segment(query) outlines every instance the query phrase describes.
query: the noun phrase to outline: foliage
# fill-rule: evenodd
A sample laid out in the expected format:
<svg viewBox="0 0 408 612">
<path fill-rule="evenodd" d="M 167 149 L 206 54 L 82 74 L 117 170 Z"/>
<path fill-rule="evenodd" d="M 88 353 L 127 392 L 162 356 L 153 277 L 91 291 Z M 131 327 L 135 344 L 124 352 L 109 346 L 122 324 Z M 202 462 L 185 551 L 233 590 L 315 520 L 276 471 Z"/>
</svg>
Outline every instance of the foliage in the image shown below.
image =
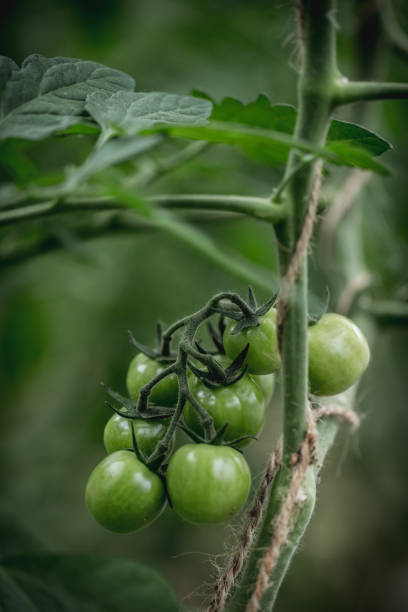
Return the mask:
<svg viewBox="0 0 408 612">
<path fill-rule="evenodd" d="M 374 118 L 341 111 L 331 122 L 324 146 L 294 135 L 296 109 L 277 100 L 293 101 L 293 74 L 288 70 L 287 49 L 279 49 L 279 59 L 270 56 L 270 34 L 263 36 L 266 17 L 276 33 L 288 26 L 286 13 L 260 2 L 252 7 L 238 4 L 233 13 L 221 4 L 215 17 L 205 3 L 177 1 L 177 19 L 170 19 L 164 7 L 153 19 L 162 44 L 154 46 L 146 9 L 141 6 L 139 35 L 130 41 L 131 8 L 119 2 L 115 10 L 123 17 L 121 50 L 99 47 L 94 35 L 108 10 L 101 4 L 99 20 L 88 20 L 87 37 L 59 36 L 63 43 L 52 48 L 52 37 L 31 33 L 26 43 L 9 40 L 10 57 L 21 58 L 34 47 L 51 56 L 58 54 L 97 58 L 98 62 L 31 56 L 20 67 L 6 57 L 1 63 L 1 83 L 7 86 L 1 108 L 1 229 L 0 262 L 3 268 L 3 308 L 0 319 L 1 359 L 0 374 L 11 410 L 1 416 L 10 439 L 3 451 L 10 472 L 4 491 L 17 513 L 30 504 L 33 521 L 52 540 L 54 548 L 77 552 L 78 546 L 131 555 L 166 567 L 183 596 L 198 582 L 194 563 L 180 559 L 163 562 L 162 551 L 180 552 L 182 537 L 189 537 L 188 550 L 221 550 L 221 530 L 212 538 L 180 525 L 166 513 L 161 526 L 119 543 L 100 534 L 84 517 L 81 489 L 90 465 L 100 458 L 102 425 L 107 416 L 95 391 L 100 378 L 122 390 L 128 357 L 123 330 L 130 326 L 147 343 L 154 318 L 174 319 L 195 308 L 221 287 L 243 288 L 250 281 L 267 296 L 278 288 L 277 251 L 270 240 L 271 222 L 277 227 L 284 217 L 275 205 L 286 207 L 287 186 L 279 179 L 290 150 L 301 152 L 298 173 L 307 172 L 317 157 L 324 159 L 326 179 L 319 204 L 321 214 L 341 189 L 348 167 L 370 169 L 381 178 L 371 178 L 360 197 L 359 214 L 353 211 L 351 224 L 363 234 L 359 248 L 373 281 L 354 305 L 384 326 L 364 390 L 373 389 L 365 406 L 376 414 L 376 422 L 367 418 L 361 435 L 366 462 L 348 460 L 346 484 L 328 482 L 320 495 L 320 531 L 313 523 L 309 544 L 292 569 L 291 588 L 282 588 L 281 610 L 301 605 L 334 610 L 354 606 L 356 592 L 372 611 L 380 607 L 380 596 L 362 594 L 351 575 L 359 575 L 357 557 L 372 578 L 376 563 L 392 586 L 398 566 L 398 537 L 403 525 L 398 483 L 405 465 L 401 402 L 404 392 L 397 375 L 405 358 L 403 347 L 406 293 L 401 280 L 406 241 L 403 196 L 406 191 L 403 172 L 404 102 L 387 104 Z M 351 271 L 340 271 L 340 261 L 352 261 L 356 250 L 345 240 L 343 257 L 332 260 L 319 250 L 311 259 L 311 313 L 323 311 L 327 284 L 332 307 Z M 330 529 L 330 516 L 338 526 L 358 520 L 358 508 L 344 508 L 344 500 L 354 495 L 373 512 L 340 541 Z M 332 555 L 343 560 L 341 590 L 330 577 L 330 566 L 317 558 Z M 340 31 L 341 66 L 351 75 L 354 50 Z M 258 472 L 271 442 L 264 437 L 249 456 Z M 383 50 L 391 67 L 387 80 L 405 81 L 404 65 Z M 54 462 L 66 457 L 65 473 L 78 475 L 62 488 Z M 151 89 L 188 92 L 196 85 L 214 92 L 213 98 L 194 90 L 191 95 L 145 91 Z M 380 516 L 393 513 L 396 528 L 382 531 Z M 59 515 L 67 507 L 66 536 L 57 527 L 54 516 Z M 39 479 L 47 484 L 44 507 L 33 487 Z M 392 404 L 401 424 L 394 432 L 391 416 L 380 408 Z M 109 18 L 104 40 L 113 40 L 118 22 Z M 74 4 L 78 22 L 84 27 L 87 7 Z M 136 74 L 141 91 L 135 91 L 133 78 L 104 64 Z M 388 379 L 389 396 L 378 390 L 379 381 Z M 276 409 L 267 428 L 279 431 Z M 59 31 L 61 21 L 51 13 L 46 18 Z M 11 596 L 20 597 L 10 585 L 15 575 L 7 568 Z M 326 519 L 325 496 L 334 502 Z M 397 171 L 383 183 L 390 165 Z M 30 265 L 5 267 L 34 258 Z M 64 356 L 63 374 L 55 354 Z M 352 18 L 342 7 L 342 23 Z M 351 560 L 347 546 L 359 551 Z M 59 586 L 62 579 L 53 573 L 52 582 Z M 327 579 L 310 589 L 326 571 Z M 268 194 L 275 183 L 273 198 L 253 194 Z M 53 257 L 34 257 L 52 250 Z M 41 579 L 30 575 L 23 584 Z M 377 159 L 385 152 L 387 166 Z M 207 43 L 200 48 L 200 31 Z M 378 464 L 378 445 L 384 450 Z M 386 139 L 372 132 L 377 127 Z M 392 472 L 394 486 L 386 475 Z"/>
</svg>

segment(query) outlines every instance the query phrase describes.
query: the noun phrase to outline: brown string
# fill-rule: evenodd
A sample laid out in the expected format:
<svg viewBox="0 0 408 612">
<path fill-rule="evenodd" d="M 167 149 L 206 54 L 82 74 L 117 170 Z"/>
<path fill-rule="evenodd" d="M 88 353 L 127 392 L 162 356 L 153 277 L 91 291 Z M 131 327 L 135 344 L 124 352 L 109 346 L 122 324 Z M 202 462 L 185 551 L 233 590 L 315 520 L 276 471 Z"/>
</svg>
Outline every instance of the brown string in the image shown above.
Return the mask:
<svg viewBox="0 0 408 612">
<path fill-rule="evenodd" d="M 360 418 L 352 409 L 340 406 L 341 405 L 331 404 L 333 405 L 321 406 L 317 409 L 313 411 L 313 415 L 316 422 L 322 419 L 322 418 L 331 416 L 338 417 L 351 427 L 352 431 L 358 429 L 360 422 Z"/>
<path fill-rule="evenodd" d="M 281 461 L 282 445 L 280 440 L 277 448 L 271 456 L 247 517 L 240 536 L 237 549 L 225 571 L 218 579 L 216 586 L 214 597 L 209 606 L 206 612 L 220 612 L 223 608 L 231 588 L 242 569 L 244 562 L 254 538 L 256 530 L 261 520 L 267 492 L 280 466 Z"/>
<path fill-rule="evenodd" d="M 275 555 L 277 550 L 278 555 L 282 544 L 286 539 L 285 531 L 282 531 L 282 526 L 287 522 L 286 532 L 290 527 L 289 522 L 291 512 L 298 496 L 303 476 L 307 468 L 314 460 L 314 456 L 317 440 L 316 422 L 326 417 L 334 416 L 341 419 L 355 430 L 359 426 L 360 420 L 357 414 L 349 408 L 335 404 L 325 406 L 321 406 L 313 411 L 308 408 L 308 432 L 299 450 L 291 457 L 291 463 L 294 467 L 291 485 L 286 501 L 286 505 L 275 520 L 275 524 L 281 523 L 281 532 L 274 539 L 269 550 L 273 549 L 262 574 L 262 581 L 258 587 L 256 600 L 254 594 L 251 600 L 253 606 L 259 605 L 263 593 L 268 584 L 268 566 L 272 563 L 276 564 Z M 233 585 L 241 571 L 251 545 L 254 539 L 257 528 L 261 522 L 267 491 L 280 467 L 282 451 L 282 440 L 271 457 L 248 515 L 238 542 L 238 548 L 227 568 L 217 580 L 214 597 L 206 612 L 221 612 Z M 259 608 L 248 608 L 245 612 L 253 612 Z M 278 536 L 278 545 L 275 543 Z"/>
<path fill-rule="evenodd" d="M 275 528 L 271 544 L 260 563 L 258 577 L 253 594 L 247 605 L 245 612 L 256 612 L 259 610 L 262 597 L 268 586 L 270 576 L 278 561 L 281 548 L 287 539 L 291 526 L 291 519 L 293 515 L 293 510 L 296 503 L 300 496 L 300 491 L 303 479 L 308 468 L 314 461 L 315 450 L 317 441 L 316 434 L 316 427 L 312 412 L 308 405 L 308 431 L 298 451 L 291 457 L 291 464 L 294 465 L 290 485 L 285 499 L 274 521 Z"/>
<path fill-rule="evenodd" d="M 270 576 L 278 562 L 281 548 L 288 538 L 291 527 L 291 521 L 295 504 L 300 497 L 300 491 L 303 479 L 308 468 L 315 460 L 315 454 L 317 438 L 316 422 L 325 417 L 334 416 L 340 418 L 354 429 L 358 427 L 360 423 L 358 415 L 348 408 L 334 404 L 320 407 L 313 411 L 308 405 L 308 431 L 298 451 L 292 458 L 291 462 L 294 467 L 288 493 L 275 519 L 275 529 L 271 544 L 260 565 L 257 582 L 252 596 L 248 603 L 245 612 L 257 612 L 260 607 L 262 597 L 269 584 Z"/>
</svg>

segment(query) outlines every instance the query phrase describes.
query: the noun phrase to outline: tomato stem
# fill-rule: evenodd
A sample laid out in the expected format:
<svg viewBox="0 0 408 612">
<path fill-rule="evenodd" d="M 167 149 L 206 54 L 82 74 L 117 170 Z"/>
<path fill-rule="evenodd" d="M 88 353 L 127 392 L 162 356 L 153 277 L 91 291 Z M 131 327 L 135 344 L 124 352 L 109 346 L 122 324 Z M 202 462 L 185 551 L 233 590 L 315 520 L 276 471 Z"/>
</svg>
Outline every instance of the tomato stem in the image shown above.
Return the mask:
<svg viewBox="0 0 408 612">
<path fill-rule="evenodd" d="M 257 583 L 259 563 L 273 538 L 274 530 L 273 520 L 279 511 L 289 489 L 292 475 L 291 457 L 300 447 L 307 429 L 306 414 L 308 400 L 307 343 L 308 314 L 307 295 L 308 288 L 307 267 L 307 258 L 303 257 L 297 277 L 288 295 L 288 302 L 282 330 L 282 368 L 284 423 L 284 438 L 282 467 L 272 487 L 261 525 L 228 609 L 233 612 L 245 609 Z M 336 64 L 335 31 L 332 0 L 304 0 L 301 4 L 300 30 L 303 47 L 303 63 L 298 85 L 298 112 L 295 130 L 295 136 L 318 148 L 324 145 L 332 111 L 334 82 L 338 75 Z M 281 278 L 285 276 L 292 259 L 304 222 L 315 173 L 315 160 L 308 160 L 306 164 L 297 151 L 292 149 L 280 188 L 287 190 L 288 213 L 284 220 L 276 226 L 277 237 L 281 245 L 280 260 Z M 308 484 L 305 488 L 305 500 L 297 505 L 290 547 L 283 549 L 277 565 L 273 570 L 268 586 L 259 602 L 261 611 L 271 610 L 278 590 L 291 558 L 301 538 L 313 511 L 315 495 L 315 481 L 308 476 Z"/>
<path fill-rule="evenodd" d="M 179 330 L 183 330 L 180 337 L 173 363 L 171 363 L 141 388 L 136 404 L 105 387 L 109 394 L 126 408 L 127 413 L 115 410 L 121 415 L 130 418 L 154 418 L 162 407 L 149 403 L 149 397 L 154 387 L 165 378 L 173 374 L 177 376 L 179 388 L 177 405 L 169 415 L 170 421 L 165 435 L 159 441 L 151 455 L 146 459 L 146 463 L 159 470 L 165 460 L 186 402 L 190 403 L 197 412 L 207 444 L 213 442 L 216 436 L 213 419 L 197 400 L 190 390 L 188 380 L 189 358 L 201 362 L 207 369 L 202 373 L 209 382 L 214 382 L 215 386 L 219 384 L 227 385 L 237 381 L 244 364 L 244 359 L 249 346 L 235 359 L 231 365 L 225 368 L 215 359 L 214 355 L 202 349 L 197 350 L 195 338 L 199 327 L 217 312 L 221 315 L 220 332 L 225 327 L 221 317 L 228 317 L 232 314 L 241 321 L 255 321 L 264 310 L 272 305 L 272 299 L 258 309 L 252 289 L 249 293 L 249 304 L 235 292 L 222 292 L 215 295 L 198 311 L 175 322 L 163 331 L 160 325 L 159 341 L 159 349 L 156 353 L 148 347 L 141 347 L 151 354 L 159 361 L 163 357 L 168 360 L 172 357 L 171 346 L 174 336 Z M 136 348 L 142 346 L 129 335 Z"/>
</svg>

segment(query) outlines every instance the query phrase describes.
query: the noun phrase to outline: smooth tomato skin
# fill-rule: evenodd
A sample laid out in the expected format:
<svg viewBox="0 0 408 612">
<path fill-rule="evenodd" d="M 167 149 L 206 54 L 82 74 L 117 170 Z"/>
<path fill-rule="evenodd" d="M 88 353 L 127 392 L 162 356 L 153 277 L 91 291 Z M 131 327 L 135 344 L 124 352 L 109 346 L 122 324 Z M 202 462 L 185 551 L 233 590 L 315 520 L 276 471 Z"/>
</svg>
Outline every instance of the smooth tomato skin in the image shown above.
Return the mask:
<svg viewBox="0 0 408 612">
<path fill-rule="evenodd" d="M 281 366 L 281 359 L 278 345 L 276 329 L 276 310 L 272 308 L 261 318 L 259 326 L 245 329 L 239 333 L 234 335 L 231 332 L 235 325 L 235 321 L 231 321 L 224 332 L 223 343 L 228 356 L 232 361 L 245 347 L 249 342 L 249 348 L 245 362 L 248 367 L 248 372 L 257 375 L 263 375 L 272 373 L 278 370 Z"/>
<path fill-rule="evenodd" d="M 189 381 L 190 389 L 194 397 L 200 404 L 213 418 L 216 431 L 219 431 L 228 422 L 228 427 L 225 433 L 224 441 L 230 442 L 246 435 L 257 436 L 261 431 L 265 422 L 266 410 L 266 404 L 263 391 L 259 385 L 248 376 L 243 377 L 232 385 L 215 389 L 208 388 L 195 376 L 190 376 Z M 191 404 L 187 402 L 183 412 L 183 417 L 186 424 L 191 430 L 200 435 L 204 435 L 197 412 Z M 251 438 L 240 442 L 237 446 L 242 447 L 250 443 Z"/>
<path fill-rule="evenodd" d="M 162 364 L 148 357 L 142 353 L 138 353 L 131 361 L 127 372 L 126 383 L 130 397 L 136 402 L 141 388 L 167 367 L 166 364 Z M 173 406 L 176 404 L 178 395 L 178 382 L 176 374 L 170 374 L 156 385 L 152 390 L 150 396 L 150 400 L 154 403 L 165 406 Z"/>
<path fill-rule="evenodd" d="M 335 395 L 344 391 L 357 381 L 367 367 L 370 359 L 370 350 L 367 342 L 363 334 L 356 324 L 346 317 L 332 312 L 324 315 L 317 323 L 309 328 L 308 336 L 309 358 L 309 378 L 311 394 L 326 396 Z"/>
<path fill-rule="evenodd" d="M 168 420 L 159 420 L 149 421 L 142 419 L 129 419 L 122 417 L 115 413 L 107 422 L 103 433 L 104 445 L 107 453 L 110 454 L 116 451 L 133 448 L 131 428 L 132 421 L 138 448 L 147 457 L 153 453 L 158 442 L 165 435 L 168 425 Z"/>
<path fill-rule="evenodd" d="M 172 457 L 169 463 L 166 477 L 168 492 L 175 511 L 184 519 L 193 523 L 220 523 L 232 517 L 242 508 L 249 494 L 251 483 L 251 477 L 248 465 L 242 454 L 228 446 L 216 446 L 204 444 L 188 444 L 179 448 Z"/>
<path fill-rule="evenodd" d="M 97 465 L 91 474 L 87 483 L 85 497 L 87 506 L 97 522 L 110 531 L 121 533 L 128 533 L 143 528 L 157 518 L 164 509 L 166 502 L 164 486 L 160 478 L 139 461 L 133 452 L 122 450 L 109 455 Z"/>
<path fill-rule="evenodd" d="M 264 394 L 266 405 L 268 405 L 272 398 L 275 388 L 275 374 L 268 374 L 266 375 L 250 375 L 250 376 L 262 390 Z"/>
</svg>

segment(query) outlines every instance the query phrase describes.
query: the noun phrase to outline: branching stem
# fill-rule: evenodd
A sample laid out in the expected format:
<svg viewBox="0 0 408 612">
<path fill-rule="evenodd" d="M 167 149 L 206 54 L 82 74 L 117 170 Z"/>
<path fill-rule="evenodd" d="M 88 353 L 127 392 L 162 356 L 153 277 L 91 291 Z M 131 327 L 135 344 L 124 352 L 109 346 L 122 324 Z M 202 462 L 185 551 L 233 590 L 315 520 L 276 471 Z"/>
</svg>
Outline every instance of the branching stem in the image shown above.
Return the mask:
<svg viewBox="0 0 408 612">
<path fill-rule="evenodd" d="M 163 208 L 168 208 L 198 210 L 205 210 L 245 214 L 260 220 L 276 223 L 285 217 L 285 206 L 271 204 L 267 198 L 245 196 L 206 194 L 181 194 L 179 195 L 164 195 L 150 196 L 147 200 Z M 69 197 L 63 203 L 51 200 L 26 205 L 0 212 L 0 227 L 8 226 L 27 221 L 50 218 L 62 215 L 68 215 L 89 212 L 117 211 L 126 210 L 127 207 L 110 197 L 76 198 Z"/>
<path fill-rule="evenodd" d="M 264 517 L 244 570 L 228 608 L 232 612 L 244 611 L 250 599 L 254 606 L 253 594 L 258 580 L 258 567 L 264 551 L 268 549 L 274 536 L 274 521 L 291 488 L 293 468 L 291 458 L 301 447 L 307 427 L 306 418 L 308 401 L 307 352 L 307 262 L 304 256 L 298 267 L 297 276 L 288 294 L 282 336 L 284 415 L 284 439 L 282 467 L 271 490 Z M 317 147 L 324 145 L 331 115 L 333 85 L 337 77 L 334 24 L 331 17 L 333 8 L 332 0 L 305 0 L 302 4 L 302 37 L 304 42 L 303 67 L 299 81 L 299 109 L 295 131 L 295 136 Z M 301 160 L 297 151 L 291 151 L 284 178 L 287 178 L 288 202 L 288 215 L 276 228 L 279 241 L 283 247 L 281 251 L 281 276 L 285 276 L 294 255 L 298 239 L 302 232 L 315 172 L 315 163 L 309 163 L 298 169 Z M 310 518 L 314 502 L 314 484 L 307 489 L 303 512 L 296 507 L 297 518 L 293 517 L 296 525 L 296 535 L 292 534 L 289 547 L 285 547 L 273 573 L 273 579 L 261 595 L 257 604 L 263 612 L 271 610 L 278 590 L 291 558 Z"/>
<path fill-rule="evenodd" d="M 381 82 L 349 81 L 346 79 L 341 79 L 337 81 L 334 91 L 333 102 L 334 106 L 344 105 L 355 102 L 394 99 L 404 99 L 408 98 L 408 83 L 393 83 Z"/>
<path fill-rule="evenodd" d="M 172 363 L 165 368 L 141 388 L 135 405 L 129 400 L 122 398 L 122 402 L 126 408 L 131 407 L 125 415 L 129 418 L 147 418 L 159 409 L 156 405 L 149 405 L 148 399 L 154 387 L 166 377 L 175 374 L 177 378 L 179 388 L 177 405 L 171 417 L 166 434 L 158 443 L 152 454 L 147 459 L 147 464 L 152 465 L 157 470 L 165 459 L 169 450 L 174 432 L 182 415 L 184 405 L 188 401 L 197 412 L 204 432 L 206 442 L 210 443 L 217 437 L 212 417 L 200 404 L 190 390 L 187 373 L 189 357 L 198 361 L 207 367 L 208 373 L 213 375 L 224 384 L 230 384 L 233 380 L 235 375 L 225 370 L 210 353 L 202 353 L 195 348 L 195 338 L 198 328 L 213 315 L 215 306 L 221 315 L 228 316 L 231 303 L 242 317 L 253 318 L 257 316 L 256 311 L 242 298 L 238 294 L 231 292 L 221 292 L 212 297 L 203 307 L 196 312 L 177 321 L 168 327 L 161 335 L 161 340 L 157 358 L 167 362 L 172 359 L 171 350 L 171 343 L 175 333 L 183 328 L 183 331 L 178 343 L 177 353 Z M 113 396 L 118 395 L 113 392 Z"/>
</svg>

